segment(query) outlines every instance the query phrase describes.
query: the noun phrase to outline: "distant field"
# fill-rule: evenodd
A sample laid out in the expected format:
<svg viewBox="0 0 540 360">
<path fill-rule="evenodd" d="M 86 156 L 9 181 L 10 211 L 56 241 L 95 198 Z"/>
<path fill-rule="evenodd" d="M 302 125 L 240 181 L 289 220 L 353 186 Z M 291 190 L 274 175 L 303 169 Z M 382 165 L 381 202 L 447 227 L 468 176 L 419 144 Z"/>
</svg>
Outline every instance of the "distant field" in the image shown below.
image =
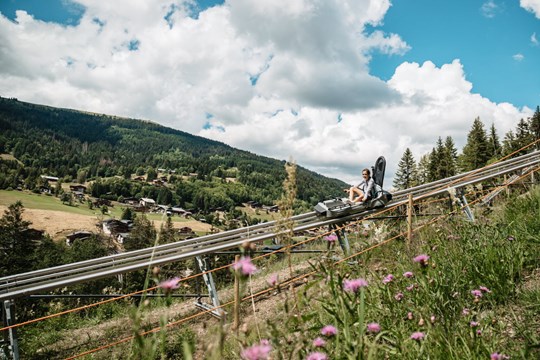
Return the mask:
<svg viewBox="0 0 540 360">
<path fill-rule="evenodd" d="M 25 209 L 24 218 L 32 222 L 32 227 L 45 231 L 55 239 L 62 239 L 69 233 L 80 230 L 96 231 L 96 223 L 101 219 L 112 217 L 120 219 L 123 207 L 117 203 L 112 207 L 108 207 L 109 211 L 107 215 L 103 216 L 98 208 L 90 209 L 86 203 L 82 204 L 75 201 L 76 206 L 72 206 L 64 205 L 57 197 L 40 194 L 35 194 L 23 191 L 14 191 L 0 190 L 0 216 L 2 216 L 6 208 L 17 201 L 21 201 Z M 173 223 L 176 228 L 187 226 L 191 228 L 196 232 L 200 234 L 204 234 L 210 230 L 211 226 L 207 224 L 191 219 L 187 219 L 173 215 Z M 155 227 L 158 229 L 167 218 L 161 214 L 147 214 L 148 219 L 154 222 Z"/>
</svg>

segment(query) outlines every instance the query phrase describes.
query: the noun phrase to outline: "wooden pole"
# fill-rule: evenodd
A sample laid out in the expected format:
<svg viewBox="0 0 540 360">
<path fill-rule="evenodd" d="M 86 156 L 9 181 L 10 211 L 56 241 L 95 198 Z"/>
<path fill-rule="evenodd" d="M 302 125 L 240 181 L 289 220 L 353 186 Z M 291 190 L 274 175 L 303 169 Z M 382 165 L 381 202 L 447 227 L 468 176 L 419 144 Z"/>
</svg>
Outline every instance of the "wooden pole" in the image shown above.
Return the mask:
<svg viewBox="0 0 540 360">
<path fill-rule="evenodd" d="M 412 193 L 409 193 L 408 199 L 407 218 L 407 233 L 408 231 L 407 240 L 407 244 L 410 246 L 412 242 L 412 223 L 413 203 L 413 197 Z"/>
</svg>

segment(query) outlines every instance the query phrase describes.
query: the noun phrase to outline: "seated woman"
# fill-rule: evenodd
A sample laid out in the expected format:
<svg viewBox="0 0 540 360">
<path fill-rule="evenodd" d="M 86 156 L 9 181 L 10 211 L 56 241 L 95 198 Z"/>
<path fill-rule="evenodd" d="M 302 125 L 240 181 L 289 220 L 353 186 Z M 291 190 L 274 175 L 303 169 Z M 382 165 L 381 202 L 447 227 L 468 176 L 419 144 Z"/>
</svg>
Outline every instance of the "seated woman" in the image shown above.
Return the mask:
<svg viewBox="0 0 540 360">
<path fill-rule="evenodd" d="M 369 169 L 366 168 L 362 170 L 362 175 L 363 179 L 359 184 L 355 186 L 351 186 L 348 190 L 349 194 L 349 201 L 353 203 L 365 202 L 371 198 L 372 191 L 374 187 L 374 180 L 370 177 L 371 174 Z"/>
</svg>

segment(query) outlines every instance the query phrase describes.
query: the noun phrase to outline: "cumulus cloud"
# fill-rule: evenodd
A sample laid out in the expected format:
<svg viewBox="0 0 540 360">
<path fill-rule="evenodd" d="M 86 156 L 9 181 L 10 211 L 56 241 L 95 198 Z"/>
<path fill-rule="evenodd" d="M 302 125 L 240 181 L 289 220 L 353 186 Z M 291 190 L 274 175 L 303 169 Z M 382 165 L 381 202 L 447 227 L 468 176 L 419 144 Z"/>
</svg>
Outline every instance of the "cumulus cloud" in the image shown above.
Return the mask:
<svg viewBox="0 0 540 360">
<path fill-rule="evenodd" d="M 518 53 L 514 55 L 513 54 L 512 58 L 517 61 L 522 61 L 524 59 L 524 55 L 520 53 Z"/>
<path fill-rule="evenodd" d="M 540 0 L 520 0 L 520 6 L 532 13 L 536 16 L 536 18 L 540 19 Z"/>
<path fill-rule="evenodd" d="M 400 55 L 411 48 L 399 35 L 371 29 L 381 23 L 390 6 L 389 0 L 300 0 L 228 0 L 225 4 L 194 13 L 194 3 L 189 0 L 127 1 L 77 0 L 86 9 L 78 24 L 68 26 L 39 21 L 24 11 L 18 11 L 14 22 L 0 15 L 0 94 L 27 101 L 84 110 L 152 120 L 171 127 L 218 140 L 239 148 L 280 159 L 293 158 L 301 165 L 324 174 L 351 182 L 358 182 L 360 168 L 371 165 L 379 155 L 384 155 L 388 161 L 387 173 L 391 177 L 404 150 L 409 147 L 417 158 L 431 149 L 438 137 L 452 136 L 458 147 L 462 146 L 474 118 L 479 117 L 489 126 L 494 123 L 500 136 L 513 127 L 519 118 L 530 116 L 531 109 L 518 109 L 507 103 L 496 104 L 473 92 L 459 59 L 439 67 L 431 62 L 401 64 L 387 82 L 369 74 L 370 57 L 375 52 Z"/>
</svg>

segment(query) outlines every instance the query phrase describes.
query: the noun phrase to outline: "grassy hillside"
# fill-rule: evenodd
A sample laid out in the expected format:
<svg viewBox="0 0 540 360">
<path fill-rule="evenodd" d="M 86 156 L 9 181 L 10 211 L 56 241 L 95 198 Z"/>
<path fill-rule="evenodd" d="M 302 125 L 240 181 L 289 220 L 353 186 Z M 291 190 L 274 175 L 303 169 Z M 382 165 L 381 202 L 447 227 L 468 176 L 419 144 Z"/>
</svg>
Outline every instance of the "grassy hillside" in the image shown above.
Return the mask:
<svg viewBox="0 0 540 360">
<path fill-rule="evenodd" d="M 0 98 L 0 162 L 0 189 L 23 187 L 32 190 L 44 185 L 39 175 L 55 176 L 66 182 L 81 182 L 116 176 L 129 180 L 136 175 L 142 175 L 151 183 L 160 168 L 165 170 L 170 192 L 161 196 L 173 205 L 193 206 L 205 210 L 215 207 L 227 207 L 251 200 L 270 205 L 275 203 L 281 196 L 281 184 L 285 177 L 284 162 L 239 150 L 221 143 L 162 126 L 151 122 L 96 114 L 32 104 L 10 99 Z M 299 166 L 297 172 L 298 184 L 298 199 L 305 204 L 313 204 L 332 195 L 337 195 L 346 184 L 341 181 L 324 177 Z M 95 196 L 139 196 L 157 197 L 160 190 L 126 183 L 102 191 L 95 189 Z M 185 181 L 188 176 L 192 182 Z"/>
</svg>

